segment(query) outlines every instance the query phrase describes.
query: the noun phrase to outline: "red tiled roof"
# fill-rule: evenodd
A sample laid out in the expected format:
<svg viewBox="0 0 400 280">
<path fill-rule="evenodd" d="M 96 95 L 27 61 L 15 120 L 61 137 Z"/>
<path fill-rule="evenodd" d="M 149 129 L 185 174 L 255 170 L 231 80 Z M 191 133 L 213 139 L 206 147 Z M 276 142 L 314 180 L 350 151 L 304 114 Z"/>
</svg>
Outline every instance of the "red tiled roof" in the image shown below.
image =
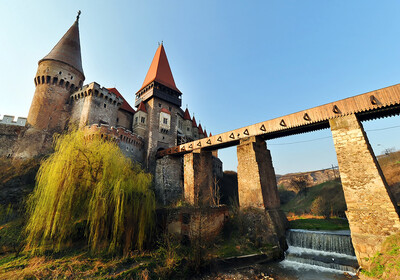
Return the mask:
<svg viewBox="0 0 400 280">
<path fill-rule="evenodd" d="M 135 113 L 135 111 L 130 105 L 119 92 L 116 88 L 108 88 L 106 89 L 115 94 L 119 97 L 123 99 L 123 102 L 120 108 L 121 109 L 122 109 L 133 114 Z"/>
<path fill-rule="evenodd" d="M 192 127 L 197 127 L 197 124 L 194 116 L 193 115 L 192 122 Z"/>
<path fill-rule="evenodd" d="M 155 81 L 176 91 L 180 93 L 179 89 L 176 87 L 172 73 L 169 64 L 163 45 L 161 44 L 158 48 L 153 59 L 144 81 L 140 90 L 141 90 L 152 82 Z"/>
<path fill-rule="evenodd" d="M 137 111 L 142 111 L 146 113 L 147 113 L 147 111 L 144 103 L 142 102 L 141 102 L 138 107 Z"/>
<path fill-rule="evenodd" d="M 200 123 L 198 127 L 199 131 L 199 134 L 203 134 L 204 136 L 204 133 L 201 125 Z"/>
<path fill-rule="evenodd" d="M 184 113 L 184 118 L 183 116 L 184 120 L 191 120 L 191 118 L 188 110 L 187 107 Z"/>
<path fill-rule="evenodd" d="M 170 111 L 164 108 L 162 108 L 161 111 L 162 112 L 166 113 L 171 115 Z"/>
</svg>

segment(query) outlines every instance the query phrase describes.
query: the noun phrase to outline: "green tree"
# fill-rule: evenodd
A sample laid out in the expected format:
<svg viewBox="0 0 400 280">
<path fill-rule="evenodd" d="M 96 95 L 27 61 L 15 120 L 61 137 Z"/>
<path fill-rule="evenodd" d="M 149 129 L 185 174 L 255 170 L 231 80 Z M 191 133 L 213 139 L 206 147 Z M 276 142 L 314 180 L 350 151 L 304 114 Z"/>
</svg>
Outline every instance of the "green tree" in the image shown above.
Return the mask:
<svg viewBox="0 0 400 280">
<path fill-rule="evenodd" d="M 150 174 L 144 172 L 138 164 L 134 164 L 124 156 L 115 142 L 102 139 L 99 134 L 92 137 L 85 136 L 83 132 L 78 130 L 62 135 L 55 139 L 55 152 L 42 162 L 36 178 L 36 186 L 28 201 L 28 213 L 26 249 L 33 251 L 51 249 L 57 251 L 68 244 L 72 235 L 79 233 L 79 225 L 85 224 L 86 228 L 83 238 L 87 239 L 89 247 L 92 251 L 99 251 L 106 250 L 113 253 L 122 251 L 126 253 L 133 249 L 142 249 L 144 243 L 151 233 L 154 225 L 155 200 L 153 192 L 149 189 L 152 179 Z"/>
<path fill-rule="evenodd" d="M 331 207 L 330 203 L 329 202 L 325 197 L 321 196 L 318 196 L 312 203 L 310 211 L 315 215 L 320 215 L 327 219 L 330 217 Z"/>
</svg>

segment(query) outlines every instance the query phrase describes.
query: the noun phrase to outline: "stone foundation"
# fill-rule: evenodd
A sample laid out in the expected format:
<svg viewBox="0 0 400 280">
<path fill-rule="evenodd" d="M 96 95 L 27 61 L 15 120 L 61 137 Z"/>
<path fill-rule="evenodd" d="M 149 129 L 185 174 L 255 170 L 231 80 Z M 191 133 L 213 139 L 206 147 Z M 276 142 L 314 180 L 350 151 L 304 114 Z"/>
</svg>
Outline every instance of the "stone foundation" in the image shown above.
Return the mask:
<svg viewBox="0 0 400 280">
<path fill-rule="evenodd" d="M 184 197 L 185 201 L 192 205 L 212 205 L 212 190 L 214 182 L 213 181 L 213 172 L 212 153 L 208 151 L 194 151 L 184 155 Z"/>
<path fill-rule="evenodd" d="M 350 115 L 329 120 L 336 151 L 343 188 L 347 206 L 347 210 L 346 214 L 349 222 L 353 244 L 358 261 L 361 266 L 368 267 L 369 264 L 366 258 L 371 258 L 376 252 L 380 250 L 383 239 L 392 234 L 399 232 L 400 228 L 400 222 L 398 213 L 387 184 L 361 124 L 355 115 Z"/>
<path fill-rule="evenodd" d="M 181 199 L 182 199 L 183 186 L 182 185 L 182 157 L 164 156 L 166 157 L 161 158 L 156 161 L 155 184 L 155 189 L 156 199 L 164 205 L 169 205 Z"/>
</svg>

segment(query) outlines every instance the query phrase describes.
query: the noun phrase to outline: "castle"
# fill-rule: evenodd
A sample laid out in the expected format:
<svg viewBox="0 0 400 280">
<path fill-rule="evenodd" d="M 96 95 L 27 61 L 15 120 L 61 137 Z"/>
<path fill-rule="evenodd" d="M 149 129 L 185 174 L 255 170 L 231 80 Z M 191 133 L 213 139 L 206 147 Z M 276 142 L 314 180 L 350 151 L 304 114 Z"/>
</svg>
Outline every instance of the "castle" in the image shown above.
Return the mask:
<svg viewBox="0 0 400 280">
<path fill-rule="evenodd" d="M 154 174 L 156 167 L 156 152 L 183 143 L 209 136 L 190 114 L 187 108 L 184 112 L 181 107 L 181 98 L 182 92 L 176 86 L 165 51 L 163 44 L 159 45 L 141 88 L 136 93 L 134 108 L 130 105 L 116 88 L 105 88 L 94 82 L 84 85 L 85 77 L 82 65 L 78 21 L 79 23 L 79 13 L 74 23 L 50 52 L 38 62 L 38 68 L 34 79 L 35 91 L 27 119 L 19 118 L 17 122 L 13 122 L 13 116 L 4 116 L 0 123 L 0 156 L 19 158 L 31 158 L 49 151 L 54 133 L 59 133 L 73 126 L 86 129 L 88 133 L 100 131 L 102 137 L 114 138 L 125 155 L 142 164 L 145 169 Z M 219 174 L 222 174 L 222 163 L 215 156 L 215 164 Z"/>
</svg>

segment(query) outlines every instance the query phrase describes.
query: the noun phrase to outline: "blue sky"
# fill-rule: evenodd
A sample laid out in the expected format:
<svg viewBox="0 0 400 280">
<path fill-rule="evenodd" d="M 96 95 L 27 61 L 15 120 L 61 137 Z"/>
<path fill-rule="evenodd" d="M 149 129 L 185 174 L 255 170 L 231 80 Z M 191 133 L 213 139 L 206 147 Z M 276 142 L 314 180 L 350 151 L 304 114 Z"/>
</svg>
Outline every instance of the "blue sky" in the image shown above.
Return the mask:
<svg viewBox="0 0 400 280">
<path fill-rule="evenodd" d="M 49 52 L 75 20 L 77 10 L 81 9 L 80 30 L 83 66 L 87 83 L 94 81 L 105 87 L 116 87 L 133 106 L 135 92 L 140 88 L 159 42 L 163 41 L 177 86 L 183 93 L 183 108 L 188 104 L 189 109 L 208 131 L 215 134 L 295 112 L 358 94 L 399 83 L 400 79 L 400 1 L 323 1 L 319 0 L 253 1 L 170 1 L 21 1 L 0 1 L 0 64 L 1 90 L 0 115 L 27 116 L 34 91 L 33 79 L 37 69 L 37 62 Z M 315 132 L 268 141 L 277 174 L 325 168 L 337 163 L 330 130 Z M 364 123 L 373 148 L 378 155 L 386 148 L 399 148 L 400 127 L 378 131 L 374 129 L 399 126 L 399 116 Z M 235 147 L 219 151 L 225 169 L 235 170 L 237 164 Z"/>
</svg>

